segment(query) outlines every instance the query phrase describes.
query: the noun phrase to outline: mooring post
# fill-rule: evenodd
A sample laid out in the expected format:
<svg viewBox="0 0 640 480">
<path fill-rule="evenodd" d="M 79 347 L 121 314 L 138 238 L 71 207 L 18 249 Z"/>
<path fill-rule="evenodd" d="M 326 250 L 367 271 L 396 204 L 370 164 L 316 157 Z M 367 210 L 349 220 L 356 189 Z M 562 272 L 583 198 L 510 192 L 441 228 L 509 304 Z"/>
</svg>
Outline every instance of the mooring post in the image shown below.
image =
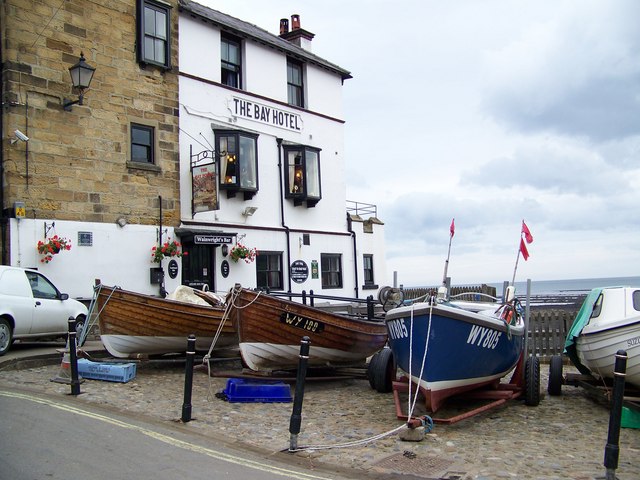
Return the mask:
<svg viewBox="0 0 640 480">
<path fill-rule="evenodd" d="M 185 374 L 184 393 L 184 397 L 182 409 L 182 415 L 181 420 L 185 423 L 191 420 L 192 405 L 191 404 L 192 395 L 193 373 L 194 360 L 196 351 L 195 350 L 196 338 L 194 334 L 190 334 L 188 338 L 186 356 Z"/>
<path fill-rule="evenodd" d="M 309 357 L 310 341 L 309 337 L 304 336 L 301 341 L 299 361 L 297 372 L 295 392 L 292 415 L 291 415 L 289 431 L 290 431 L 290 445 L 289 452 L 294 452 L 297 448 L 297 438 L 300 431 L 302 416 L 301 416 L 304 393 L 304 386 L 306 375 L 307 365 Z"/>
<path fill-rule="evenodd" d="M 627 358 L 627 353 L 623 350 L 617 350 L 614 371 L 613 388 L 607 444 L 605 448 L 604 463 L 606 470 L 605 480 L 616 480 L 615 471 L 618 467 L 619 453 L 619 439 L 621 424 L 621 416 L 625 382 Z"/>
<path fill-rule="evenodd" d="M 367 304 L 366 302 L 367 308 L 367 316 L 368 320 L 372 320 L 374 316 L 374 309 L 373 296 L 371 295 L 367 297 Z"/>
<path fill-rule="evenodd" d="M 77 360 L 77 350 L 76 352 L 77 342 L 76 321 L 74 317 L 68 317 L 68 339 L 70 359 L 71 377 L 71 395 L 77 395 L 81 394 Z"/>
</svg>

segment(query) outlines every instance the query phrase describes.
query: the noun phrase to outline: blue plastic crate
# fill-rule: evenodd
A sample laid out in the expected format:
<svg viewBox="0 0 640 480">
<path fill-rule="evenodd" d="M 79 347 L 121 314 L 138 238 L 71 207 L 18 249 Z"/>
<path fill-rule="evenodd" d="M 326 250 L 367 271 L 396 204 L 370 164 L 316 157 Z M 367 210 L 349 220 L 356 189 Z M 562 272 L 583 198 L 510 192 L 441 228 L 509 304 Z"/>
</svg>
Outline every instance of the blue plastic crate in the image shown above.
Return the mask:
<svg viewBox="0 0 640 480">
<path fill-rule="evenodd" d="M 78 359 L 78 372 L 83 378 L 90 379 L 110 381 L 115 382 L 126 383 L 135 377 L 136 373 L 136 363 L 111 363 L 95 362 L 84 359 Z"/>
<path fill-rule="evenodd" d="M 262 380 L 240 379 L 232 378 L 227 380 L 226 388 L 222 392 L 221 397 L 230 402 L 242 402 L 246 403 L 251 402 L 267 403 L 284 402 L 291 402 L 292 399 L 289 385 L 282 382 L 271 382 Z"/>
</svg>

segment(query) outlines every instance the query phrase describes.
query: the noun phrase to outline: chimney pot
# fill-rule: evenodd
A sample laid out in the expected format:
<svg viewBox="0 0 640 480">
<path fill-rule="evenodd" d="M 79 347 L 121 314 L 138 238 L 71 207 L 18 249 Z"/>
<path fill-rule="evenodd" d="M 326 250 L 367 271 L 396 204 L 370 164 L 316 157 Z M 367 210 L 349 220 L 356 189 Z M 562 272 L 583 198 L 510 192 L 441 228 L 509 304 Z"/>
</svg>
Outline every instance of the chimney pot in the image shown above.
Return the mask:
<svg viewBox="0 0 640 480">
<path fill-rule="evenodd" d="M 286 18 L 284 18 L 280 20 L 280 36 L 289 32 L 289 20 Z"/>
<path fill-rule="evenodd" d="M 292 30 L 296 30 L 301 28 L 300 21 L 300 15 L 298 14 L 293 14 L 291 17 L 291 26 Z"/>
</svg>

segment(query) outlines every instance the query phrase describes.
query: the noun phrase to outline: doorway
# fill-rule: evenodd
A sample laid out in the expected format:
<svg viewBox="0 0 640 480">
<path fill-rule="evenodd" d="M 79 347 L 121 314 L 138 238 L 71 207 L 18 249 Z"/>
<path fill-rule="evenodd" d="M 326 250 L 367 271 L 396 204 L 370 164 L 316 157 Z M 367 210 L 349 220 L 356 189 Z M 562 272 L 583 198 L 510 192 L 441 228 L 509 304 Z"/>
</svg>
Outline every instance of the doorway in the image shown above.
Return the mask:
<svg viewBox="0 0 640 480">
<path fill-rule="evenodd" d="M 191 241 L 188 241 L 183 244 L 183 250 L 188 254 L 182 257 L 182 284 L 200 290 L 206 285 L 210 291 L 216 291 L 215 278 L 215 246 L 204 244 L 196 244 Z"/>
</svg>

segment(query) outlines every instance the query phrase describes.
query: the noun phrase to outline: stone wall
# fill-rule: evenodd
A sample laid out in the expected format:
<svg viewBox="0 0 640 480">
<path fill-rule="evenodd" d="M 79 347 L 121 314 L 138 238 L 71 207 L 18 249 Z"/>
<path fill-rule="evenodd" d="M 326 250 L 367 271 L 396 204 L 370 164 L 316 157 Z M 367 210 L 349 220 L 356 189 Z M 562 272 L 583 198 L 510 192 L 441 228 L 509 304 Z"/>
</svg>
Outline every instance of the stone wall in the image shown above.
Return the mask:
<svg viewBox="0 0 640 480">
<path fill-rule="evenodd" d="M 149 66 L 144 68 L 136 62 L 136 1 L 42 0 L 4 0 L 2 4 L 3 32 L 3 119 L 4 131 L 12 135 L 16 128 L 28 135 L 30 141 L 11 144 L 6 135 L 3 140 L 4 178 L 4 208 L 11 207 L 15 201 L 25 202 L 27 217 L 33 218 L 96 222 L 114 222 L 119 216 L 126 216 L 129 223 L 150 225 L 158 223 L 160 196 L 163 203 L 163 221 L 165 225 L 178 226 L 180 219 L 179 190 L 178 107 L 178 15 L 177 0 L 168 1 L 172 6 L 171 71 Z M 130 121 L 154 126 L 157 137 L 156 166 L 130 164 Z M 82 51 L 89 65 L 96 69 L 90 88 L 84 95 L 84 105 L 75 105 L 70 112 L 63 109 L 64 99 L 78 99 L 77 92 L 73 92 L 68 69 L 78 61 Z"/>
</svg>

